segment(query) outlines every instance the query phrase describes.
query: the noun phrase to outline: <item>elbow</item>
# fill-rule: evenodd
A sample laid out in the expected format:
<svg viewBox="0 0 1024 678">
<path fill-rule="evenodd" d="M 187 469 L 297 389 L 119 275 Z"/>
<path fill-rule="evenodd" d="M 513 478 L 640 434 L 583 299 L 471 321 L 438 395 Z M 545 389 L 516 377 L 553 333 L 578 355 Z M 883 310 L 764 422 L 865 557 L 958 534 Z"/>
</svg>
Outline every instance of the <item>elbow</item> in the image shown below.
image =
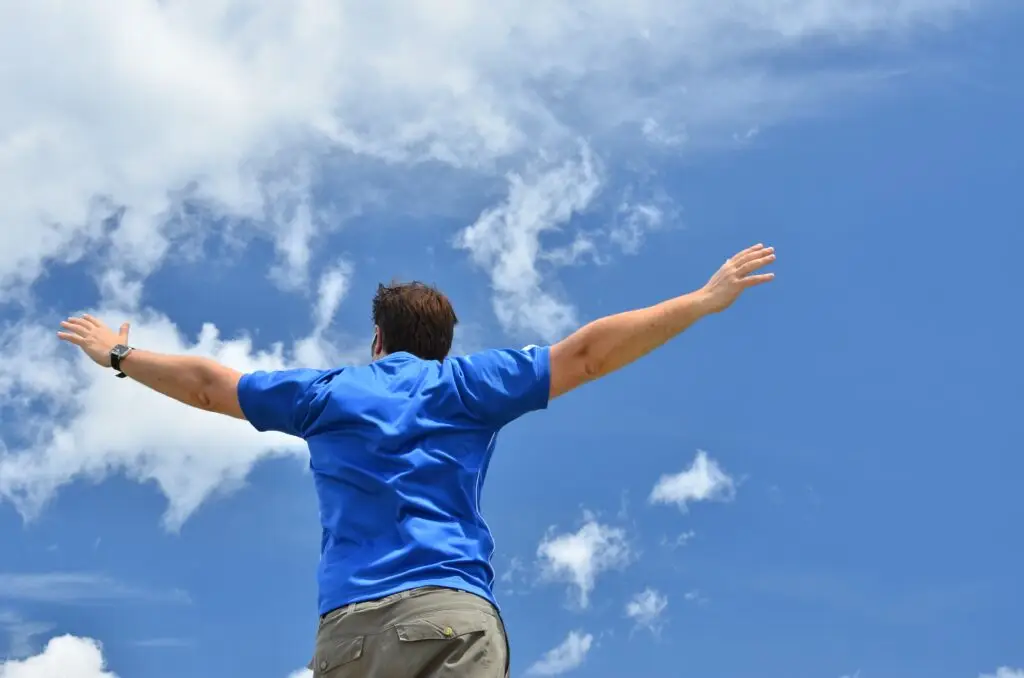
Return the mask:
<svg viewBox="0 0 1024 678">
<path fill-rule="evenodd" d="M 209 411 L 213 410 L 214 401 L 209 391 L 205 389 L 201 389 L 194 393 L 191 398 L 193 406 L 199 409 Z"/>
<path fill-rule="evenodd" d="M 203 359 L 198 365 L 190 395 L 192 399 L 191 404 L 198 409 L 241 419 L 245 419 L 238 397 L 238 389 L 241 373 L 221 365 L 213 360 Z"/>
<path fill-rule="evenodd" d="M 584 382 L 589 382 L 597 379 L 604 375 L 604 371 L 603 360 L 596 356 L 590 351 L 584 351 L 579 358 L 579 366 L 578 370 Z"/>
<path fill-rule="evenodd" d="M 203 358 L 197 365 L 190 396 L 191 404 L 198 409 L 212 411 L 216 409 L 217 398 L 215 397 L 216 385 L 216 364 Z"/>
<path fill-rule="evenodd" d="M 606 372 L 609 363 L 607 355 L 603 355 L 599 348 L 588 338 L 585 329 L 554 345 L 551 352 L 551 369 L 552 379 L 550 397 L 554 398 L 573 390 L 582 385 L 602 377 Z"/>
</svg>

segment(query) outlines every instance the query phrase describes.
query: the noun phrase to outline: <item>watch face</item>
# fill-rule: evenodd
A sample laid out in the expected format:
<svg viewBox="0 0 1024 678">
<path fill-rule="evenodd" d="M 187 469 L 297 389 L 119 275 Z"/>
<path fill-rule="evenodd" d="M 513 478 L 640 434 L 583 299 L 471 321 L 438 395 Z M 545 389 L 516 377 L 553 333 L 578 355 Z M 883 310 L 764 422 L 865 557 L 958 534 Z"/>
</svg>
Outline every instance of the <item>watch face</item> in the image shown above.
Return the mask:
<svg viewBox="0 0 1024 678">
<path fill-rule="evenodd" d="M 122 345 L 115 345 L 111 351 L 112 355 L 116 355 L 118 357 L 123 357 L 130 351 L 129 347 Z"/>
</svg>

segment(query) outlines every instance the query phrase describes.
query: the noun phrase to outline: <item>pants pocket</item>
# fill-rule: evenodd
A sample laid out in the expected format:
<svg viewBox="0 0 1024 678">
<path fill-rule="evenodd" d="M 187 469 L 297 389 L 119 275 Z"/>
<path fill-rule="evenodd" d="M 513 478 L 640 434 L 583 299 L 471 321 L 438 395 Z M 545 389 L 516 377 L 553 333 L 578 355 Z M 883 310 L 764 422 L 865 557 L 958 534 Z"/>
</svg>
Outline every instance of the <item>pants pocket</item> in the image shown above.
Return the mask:
<svg viewBox="0 0 1024 678">
<path fill-rule="evenodd" d="M 448 610 L 423 613 L 412 619 L 394 625 L 400 645 L 408 649 L 405 653 L 411 661 L 423 666 L 435 667 L 429 675 L 455 678 L 504 677 L 507 660 L 507 647 L 501 625 L 495 617 L 484 612 L 475 610 Z"/>
<path fill-rule="evenodd" d="M 365 636 L 355 636 L 335 638 L 329 636 L 317 642 L 315 654 L 309 668 L 313 670 L 314 678 L 331 678 L 335 676 L 340 676 L 343 668 L 359 660 L 363 655 L 365 640 Z"/>
<path fill-rule="evenodd" d="M 423 614 L 413 620 L 394 625 L 400 640 L 404 642 L 412 642 L 430 640 L 451 640 L 471 634 L 482 634 L 493 628 L 495 621 L 487 613 L 463 611 L 443 611 Z"/>
</svg>

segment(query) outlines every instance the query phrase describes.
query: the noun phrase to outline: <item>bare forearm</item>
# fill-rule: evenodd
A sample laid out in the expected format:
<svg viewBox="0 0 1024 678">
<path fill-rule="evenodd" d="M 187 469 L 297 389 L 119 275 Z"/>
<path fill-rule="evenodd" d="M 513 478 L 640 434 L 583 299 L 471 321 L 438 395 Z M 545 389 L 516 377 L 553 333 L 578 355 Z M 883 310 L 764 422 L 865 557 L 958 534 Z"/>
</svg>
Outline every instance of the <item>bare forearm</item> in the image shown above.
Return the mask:
<svg viewBox="0 0 1024 678">
<path fill-rule="evenodd" d="M 241 374 L 208 358 L 163 354 L 135 349 L 121 363 L 121 368 L 127 376 L 151 389 L 185 404 L 200 409 L 241 417 L 241 412 L 234 392 Z"/>
</svg>

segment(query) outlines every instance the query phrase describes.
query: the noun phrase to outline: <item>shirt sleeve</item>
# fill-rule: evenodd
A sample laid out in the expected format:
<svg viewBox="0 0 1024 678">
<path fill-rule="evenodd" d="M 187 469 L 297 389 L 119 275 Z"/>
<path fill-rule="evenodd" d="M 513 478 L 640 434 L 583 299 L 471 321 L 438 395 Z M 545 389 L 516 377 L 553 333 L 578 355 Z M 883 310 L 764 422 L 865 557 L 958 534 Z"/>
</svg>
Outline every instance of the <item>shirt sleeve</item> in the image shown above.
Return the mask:
<svg viewBox="0 0 1024 678">
<path fill-rule="evenodd" d="M 252 426 L 260 431 L 277 431 L 303 438 L 308 425 L 311 406 L 319 391 L 318 382 L 326 372 L 309 368 L 276 371 L 258 371 L 243 375 L 238 384 L 238 398 L 243 413 Z"/>
<path fill-rule="evenodd" d="M 506 349 L 485 351 L 452 359 L 454 377 L 463 403 L 470 415 L 482 422 L 497 429 L 529 412 L 547 408 L 550 391 L 550 347 L 529 346 L 519 350 Z"/>
</svg>

